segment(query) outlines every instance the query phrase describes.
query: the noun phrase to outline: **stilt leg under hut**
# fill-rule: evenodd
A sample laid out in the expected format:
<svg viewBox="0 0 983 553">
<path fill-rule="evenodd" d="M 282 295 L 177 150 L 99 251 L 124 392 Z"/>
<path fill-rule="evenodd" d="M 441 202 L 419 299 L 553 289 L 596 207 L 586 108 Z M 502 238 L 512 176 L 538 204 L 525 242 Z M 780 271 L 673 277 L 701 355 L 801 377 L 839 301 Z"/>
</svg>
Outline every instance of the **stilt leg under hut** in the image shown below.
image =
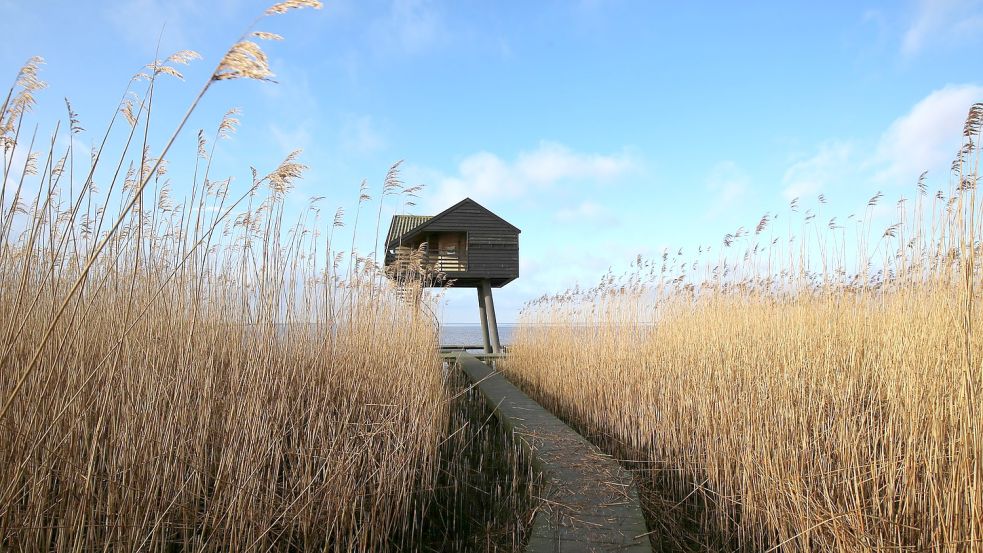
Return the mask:
<svg viewBox="0 0 983 553">
<path fill-rule="evenodd" d="M 479 316 L 481 327 L 483 340 L 484 350 L 485 353 L 491 353 L 492 349 L 489 332 L 489 327 L 486 315 L 486 307 L 483 287 L 476 287 L 479 310 Z"/>
<path fill-rule="evenodd" d="M 479 291 L 479 295 L 483 300 L 479 305 L 482 312 L 482 320 L 483 330 L 486 334 L 485 346 L 486 352 L 489 352 L 489 345 L 492 353 L 501 353 L 501 348 L 492 293 L 491 282 L 487 279 L 483 279 Z"/>
</svg>

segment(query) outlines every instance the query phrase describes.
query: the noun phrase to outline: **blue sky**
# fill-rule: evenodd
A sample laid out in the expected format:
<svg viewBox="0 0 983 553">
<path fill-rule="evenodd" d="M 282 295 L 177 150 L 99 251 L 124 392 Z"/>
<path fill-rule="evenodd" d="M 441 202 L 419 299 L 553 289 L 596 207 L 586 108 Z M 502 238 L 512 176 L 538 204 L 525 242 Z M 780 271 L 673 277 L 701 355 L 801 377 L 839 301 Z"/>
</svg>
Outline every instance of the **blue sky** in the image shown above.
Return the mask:
<svg viewBox="0 0 983 553">
<path fill-rule="evenodd" d="M 673 2 L 602 0 L 520 2 L 327 0 L 324 10 L 298 12 L 262 21 L 257 28 L 285 35 L 286 41 L 264 45 L 279 83 L 221 82 L 210 91 L 170 161 L 173 167 L 193 160 L 195 128 L 213 128 L 228 107 L 242 107 L 242 127 L 232 142 L 222 142 L 220 171 L 246 183 L 249 165 L 270 169 L 288 152 L 300 147 L 311 172 L 295 191 L 294 207 L 299 210 L 309 196 L 326 196 L 325 206 L 344 206 L 350 218 L 362 178 L 377 190 L 390 164 L 402 158 L 406 183 L 427 185 L 413 213 L 433 214 L 469 195 L 522 229 L 522 277 L 495 294 L 500 322 L 512 322 L 524 300 L 575 284 L 593 284 L 608 267 L 622 268 L 637 254 L 656 255 L 664 249 L 716 243 L 739 226 L 752 227 L 764 213 L 784 211 L 793 196 L 810 206 L 820 192 L 829 199 L 829 213 L 856 213 L 877 190 L 890 199 L 912 194 L 919 173 L 928 169 L 930 188 L 945 187 L 947 165 L 958 147 L 962 122 L 971 102 L 983 100 L 983 2 L 947 0 L 890 2 Z M 51 86 L 39 96 L 41 128 L 63 114 L 62 97 L 68 96 L 88 131 L 77 139 L 88 145 L 99 136 L 129 78 L 152 59 L 160 32 L 162 53 L 191 48 L 205 57 L 185 71 L 187 82 L 164 85 L 154 131 L 162 138 L 227 48 L 268 4 L 227 0 L 111 0 L 103 2 L 0 0 L 0 29 L 6 41 L 0 53 L 0 75 L 11 79 L 29 55 L 47 58 L 43 76 Z M 463 290 L 447 293 L 444 322 L 477 322 L 474 292 Z M 359 251 L 371 251 L 374 229 L 362 228 Z"/>
</svg>

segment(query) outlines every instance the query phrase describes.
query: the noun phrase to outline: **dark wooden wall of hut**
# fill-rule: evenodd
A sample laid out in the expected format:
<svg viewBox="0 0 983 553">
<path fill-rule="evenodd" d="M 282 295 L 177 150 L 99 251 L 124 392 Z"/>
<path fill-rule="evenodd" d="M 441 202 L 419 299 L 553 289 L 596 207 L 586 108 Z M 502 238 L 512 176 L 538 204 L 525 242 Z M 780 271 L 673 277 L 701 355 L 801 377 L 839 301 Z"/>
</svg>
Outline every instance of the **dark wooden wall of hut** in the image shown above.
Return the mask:
<svg viewBox="0 0 983 553">
<path fill-rule="evenodd" d="M 465 228 L 468 233 L 468 271 L 459 276 L 466 278 L 471 276 L 494 279 L 513 279 L 519 276 L 519 243 L 517 230 L 509 224 L 477 205 L 465 204 L 426 224 L 426 232 L 460 231 Z"/>
</svg>

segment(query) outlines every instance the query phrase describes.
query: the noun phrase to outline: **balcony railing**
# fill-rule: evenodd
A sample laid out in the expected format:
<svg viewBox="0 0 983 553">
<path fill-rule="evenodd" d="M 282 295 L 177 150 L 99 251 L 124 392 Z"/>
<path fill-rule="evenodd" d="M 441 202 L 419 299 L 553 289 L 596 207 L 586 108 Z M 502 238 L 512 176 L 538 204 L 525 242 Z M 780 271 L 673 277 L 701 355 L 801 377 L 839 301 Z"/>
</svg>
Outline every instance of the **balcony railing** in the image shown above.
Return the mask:
<svg viewBox="0 0 983 553">
<path fill-rule="evenodd" d="M 431 254 L 427 256 L 426 263 L 437 271 L 448 273 L 455 272 L 463 272 L 467 271 L 467 254 L 463 252 L 442 252 L 436 255 Z"/>
<path fill-rule="evenodd" d="M 418 263 L 428 270 L 446 273 L 466 272 L 468 265 L 468 253 L 457 250 L 445 250 L 438 253 L 426 253 L 421 257 L 415 257 L 414 249 L 406 247 L 400 247 L 389 253 L 393 258 L 390 262 L 393 268 L 398 272 L 405 271 Z"/>
</svg>

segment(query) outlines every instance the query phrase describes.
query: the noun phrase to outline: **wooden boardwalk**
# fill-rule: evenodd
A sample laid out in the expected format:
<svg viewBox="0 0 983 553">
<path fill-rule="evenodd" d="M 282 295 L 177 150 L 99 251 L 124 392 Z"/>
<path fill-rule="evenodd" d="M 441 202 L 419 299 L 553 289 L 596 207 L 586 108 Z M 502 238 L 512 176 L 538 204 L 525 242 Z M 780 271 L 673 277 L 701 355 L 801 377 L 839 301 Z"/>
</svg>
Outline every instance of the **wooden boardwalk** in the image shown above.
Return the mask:
<svg viewBox="0 0 983 553">
<path fill-rule="evenodd" d="M 495 406 L 495 414 L 503 424 L 514 432 L 520 443 L 530 454 L 535 468 L 544 474 L 544 487 L 542 501 L 526 551 L 533 553 L 616 552 L 651 553 L 646 526 L 631 476 L 612 458 L 603 454 L 593 445 L 510 383 L 495 370 L 468 353 L 454 352 L 443 355 L 452 362 L 456 361 L 467 376 L 474 382 L 489 404 Z"/>
</svg>

